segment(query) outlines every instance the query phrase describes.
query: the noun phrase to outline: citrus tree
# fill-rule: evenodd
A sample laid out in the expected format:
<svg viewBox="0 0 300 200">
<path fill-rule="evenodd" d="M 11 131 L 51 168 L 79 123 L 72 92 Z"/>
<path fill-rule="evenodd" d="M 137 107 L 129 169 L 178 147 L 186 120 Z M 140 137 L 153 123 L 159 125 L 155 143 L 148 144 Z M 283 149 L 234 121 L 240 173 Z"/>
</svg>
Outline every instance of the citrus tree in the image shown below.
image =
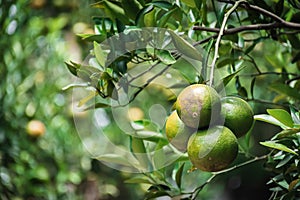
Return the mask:
<svg viewBox="0 0 300 200">
<path fill-rule="evenodd" d="M 131 175 L 126 182 L 146 185 L 145 200 L 164 196 L 181 199 L 197 199 L 209 194 L 203 192 L 218 177 L 225 176 L 246 167 L 251 164 L 259 162 L 260 170 L 269 178 L 264 184 L 270 189 L 270 193 L 266 192 L 270 199 L 299 199 L 299 137 L 300 126 L 299 105 L 300 67 L 299 34 L 300 30 L 299 3 L 292 0 L 240 1 L 197 1 L 193 0 L 171 1 L 131 0 L 110 1 L 104 0 L 92 4 L 92 9 L 98 9 L 99 14 L 93 17 L 95 33 L 78 35 L 82 40 L 91 42 L 93 48 L 83 63 L 77 63 L 73 61 L 66 62 L 69 71 L 79 79 L 67 86 L 65 90 L 72 88 L 75 105 L 85 114 L 85 119 L 74 116 L 78 132 L 83 142 L 94 158 L 113 168 L 126 172 L 137 173 Z"/>
</svg>

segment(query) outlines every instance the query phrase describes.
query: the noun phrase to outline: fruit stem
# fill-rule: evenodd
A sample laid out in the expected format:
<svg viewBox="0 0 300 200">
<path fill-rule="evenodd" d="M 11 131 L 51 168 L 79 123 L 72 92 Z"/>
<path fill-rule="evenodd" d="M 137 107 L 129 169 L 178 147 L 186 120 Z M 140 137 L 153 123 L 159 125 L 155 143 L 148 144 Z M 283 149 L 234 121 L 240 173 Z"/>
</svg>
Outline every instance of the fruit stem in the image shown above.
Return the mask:
<svg viewBox="0 0 300 200">
<path fill-rule="evenodd" d="M 211 69 L 209 82 L 209 86 L 211 86 L 213 85 L 214 71 L 216 63 L 217 60 L 219 56 L 218 51 L 219 51 L 219 47 L 221 40 L 222 36 L 223 36 L 226 24 L 229 17 L 239 5 L 241 3 L 247 2 L 244 0 L 238 0 L 240 1 L 236 1 L 235 3 L 230 9 L 227 13 L 225 13 L 219 33 L 215 44 L 215 48 L 214 55 L 211 66 Z"/>
</svg>

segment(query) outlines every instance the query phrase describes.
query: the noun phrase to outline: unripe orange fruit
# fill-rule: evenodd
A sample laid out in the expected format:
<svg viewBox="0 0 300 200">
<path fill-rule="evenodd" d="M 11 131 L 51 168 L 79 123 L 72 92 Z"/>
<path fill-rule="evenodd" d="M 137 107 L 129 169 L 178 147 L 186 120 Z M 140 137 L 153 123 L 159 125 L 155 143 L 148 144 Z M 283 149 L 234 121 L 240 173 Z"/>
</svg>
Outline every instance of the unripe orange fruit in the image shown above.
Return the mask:
<svg viewBox="0 0 300 200">
<path fill-rule="evenodd" d="M 218 94 L 212 87 L 202 84 L 195 84 L 187 87 L 180 93 L 177 99 L 176 104 L 176 109 L 179 116 L 182 121 L 188 126 L 194 128 L 203 128 L 208 126 L 218 120 L 220 114 L 221 106 L 220 98 Z"/>
</svg>

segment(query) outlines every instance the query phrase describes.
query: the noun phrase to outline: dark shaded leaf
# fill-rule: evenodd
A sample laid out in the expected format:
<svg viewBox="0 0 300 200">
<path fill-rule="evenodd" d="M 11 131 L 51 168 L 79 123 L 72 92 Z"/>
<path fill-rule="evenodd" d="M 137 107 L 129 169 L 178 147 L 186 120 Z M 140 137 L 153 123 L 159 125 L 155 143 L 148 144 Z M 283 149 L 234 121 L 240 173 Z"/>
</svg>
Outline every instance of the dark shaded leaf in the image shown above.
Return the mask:
<svg viewBox="0 0 300 200">
<path fill-rule="evenodd" d="M 294 56 L 293 57 L 291 62 L 294 63 L 298 62 L 300 59 L 300 52 L 296 53 L 296 55 Z"/>
<path fill-rule="evenodd" d="M 150 3 L 152 4 L 150 5 L 153 5 L 166 11 L 169 11 L 172 7 L 173 5 L 170 3 L 166 1 L 155 1 Z"/>
<path fill-rule="evenodd" d="M 283 166 L 289 162 L 293 157 L 294 159 L 294 156 L 290 154 L 286 154 L 286 156 L 277 164 L 275 168 L 279 168 Z"/>
<path fill-rule="evenodd" d="M 176 173 L 175 178 L 176 183 L 179 188 L 181 188 L 182 175 L 185 163 L 183 163 L 180 167 Z"/>
<path fill-rule="evenodd" d="M 248 97 L 247 90 L 246 91 L 245 87 L 239 87 L 238 90 L 238 94 L 242 97 Z"/>
<path fill-rule="evenodd" d="M 118 93 L 116 87 L 115 89 L 115 84 L 112 82 L 114 81 L 108 80 L 107 89 L 107 95 L 113 99 L 116 100 L 118 99 Z"/>
<path fill-rule="evenodd" d="M 283 94 L 294 99 L 299 101 L 300 99 L 300 93 L 297 89 L 293 88 L 288 85 L 280 83 L 274 83 L 270 85 L 270 89 L 271 89 L 280 94 Z"/>
<path fill-rule="evenodd" d="M 70 63 L 65 62 L 65 64 L 66 64 L 68 69 L 73 75 L 77 76 L 77 70 L 78 68 L 75 64 L 74 66 L 72 62 Z"/>
<path fill-rule="evenodd" d="M 125 13 L 130 19 L 135 20 L 138 12 L 142 9 L 142 5 L 136 0 L 127 0 L 125 1 L 121 1 L 122 7 L 124 9 Z"/>
</svg>

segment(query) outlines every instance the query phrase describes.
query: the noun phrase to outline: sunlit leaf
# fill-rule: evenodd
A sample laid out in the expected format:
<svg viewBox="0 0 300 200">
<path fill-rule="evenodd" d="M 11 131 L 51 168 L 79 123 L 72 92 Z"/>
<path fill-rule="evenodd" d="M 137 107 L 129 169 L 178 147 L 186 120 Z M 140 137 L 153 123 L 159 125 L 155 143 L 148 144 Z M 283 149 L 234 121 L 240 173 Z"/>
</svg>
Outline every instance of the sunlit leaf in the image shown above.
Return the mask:
<svg viewBox="0 0 300 200">
<path fill-rule="evenodd" d="M 197 60 L 202 61 L 202 55 L 197 49 L 184 39 L 171 30 L 168 30 L 172 38 L 172 42 L 173 41 L 176 48 L 179 52 L 193 59 Z"/>
<path fill-rule="evenodd" d="M 296 129 L 297 128 L 293 129 L 287 129 L 283 130 L 275 135 L 272 139 L 272 140 L 276 139 L 280 139 L 286 137 L 292 136 L 298 133 L 300 133 L 300 129 Z"/>
<path fill-rule="evenodd" d="M 265 114 L 258 114 L 260 115 L 256 115 L 255 114 L 254 119 L 257 120 L 269 123 L 274 125 L 279 126 L 284 129 L 285 129 L 289 128 L 275 118 L 269 115 Z"/>
<path fill-rule="evenodd" d="M 155 132 L 151 131 L 147 131 L 141 130 L 142 131 L 137 131 L 136 134 L 135 138 L 136 137 L 141 138 L 141 139 L 150 141 L 157 142 L 160 140 L 164 140 L 167 141 L 167 139 L 160 133 Z"/>
<path fill-rule="evenodd" d="M 94 53 L 97 60 L 102 67 L 105 67 L 105 65 L 107 58 L 107 54 L 102 50 L 101 45 L 96 42 L 94 42 Z"/>
<path fill-rule="evenodd" d="M 96 41 L 95 42 L 99 43 L 103 42 L 106 38 L 106 36 L 105 35 L 95 34 L 76 34 L 80 37 L 82 38 L 80 39 L 87 41 L 92 42 Z"/>
<path fill-rule="evenodd" d="M 293 126 L 293 121 L 291 115 L 286 111 L 282 109 L 267 109 L 268 114 L 269 114 L 282 123 L 286 126 L 292 128 Z"/>
<path fill-rule="evenodd" d="M 78 102 L 78 107 L 80 107 L 84 105 L 85 104 L 96 96 L 97 96 L 98 93 L 96 91 L 92 91 L 91 93 L 90 91 L 90 94 L 82 99 Z"/>
<path fill-rule="evenodd" d="M 282 144 L 278 143 L 275 141 L 268 141 L 264 142 L 260 142 L 261 145 L 271 148 L 279 150 L 290 153 L 294 154 L 298 156 L 298 153 L 297 153 L 293 150 Z"/>
</svg>

